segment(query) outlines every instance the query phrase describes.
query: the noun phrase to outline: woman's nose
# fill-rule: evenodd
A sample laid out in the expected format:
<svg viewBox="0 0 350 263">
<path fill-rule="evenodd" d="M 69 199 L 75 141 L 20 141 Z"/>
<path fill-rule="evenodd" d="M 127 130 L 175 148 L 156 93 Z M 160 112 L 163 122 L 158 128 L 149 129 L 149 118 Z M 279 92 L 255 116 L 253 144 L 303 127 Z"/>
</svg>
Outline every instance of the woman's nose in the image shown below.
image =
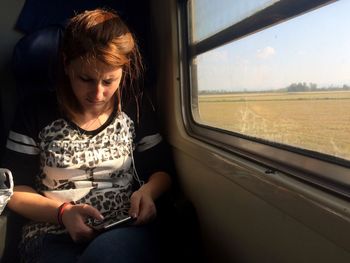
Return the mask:
<svg viewBox="0 0 350 263">
<path fill-rule="evenodd" d="M 96 101 L 100 101 L 103 100 L 104 87 L 103 86 L 101 82 L 99 82 L 95 84 L 94 91 L 95 94 L 94 95 Z"/>
</svg>

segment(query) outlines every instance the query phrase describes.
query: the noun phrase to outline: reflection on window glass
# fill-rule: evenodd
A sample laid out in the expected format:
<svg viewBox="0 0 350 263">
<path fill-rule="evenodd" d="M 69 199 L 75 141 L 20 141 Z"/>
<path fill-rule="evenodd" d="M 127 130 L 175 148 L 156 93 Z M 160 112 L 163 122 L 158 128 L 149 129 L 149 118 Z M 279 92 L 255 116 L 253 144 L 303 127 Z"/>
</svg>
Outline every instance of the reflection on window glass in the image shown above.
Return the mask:
<svg viewBox="0 0 350 263">
<path fill-rule="evenodd" d="M 348 12 L 350 8 L 350 1 L 338 1 L 278 25 L 251 35 L 232 43 L 199 55 L 193 60 L 192 65 L 197 77 L 194 84 L 198 87 L 198 122 L 270 141 L 327 154 L 350 160 L 350 41 Z"/>
<path fill-rule="evenodd" d="M 192 31 L 192 42 L 196 42 L 201 40 L 222 30 L 223 29 L 236 23 L 267 7 L 275 2 L 280 0 L 234 0 L 236 1 L 228 0 L 193 0 L 190 1 L 192 20 L 193 18 Z"/>
</svg>

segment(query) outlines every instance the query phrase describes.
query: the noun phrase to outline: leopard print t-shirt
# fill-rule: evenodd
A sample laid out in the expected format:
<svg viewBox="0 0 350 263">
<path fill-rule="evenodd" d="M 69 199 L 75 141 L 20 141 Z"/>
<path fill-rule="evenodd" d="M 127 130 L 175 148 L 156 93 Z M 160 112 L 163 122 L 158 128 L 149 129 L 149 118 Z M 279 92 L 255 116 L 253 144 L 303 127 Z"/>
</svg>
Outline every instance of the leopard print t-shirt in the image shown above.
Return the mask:
<svg viewBox="0 0 350 263">
<path fill-rule="evenodd" d="M 21 145 L 8 143 L 7 148 L 17 151 L 24 152 L 29 155 L 40 155 L 40 169 L 36 179 L 36 190 L 49 198 L 65 202 L 69 202 L 89 204 L 98 209 L 106 219 L 113 217 L 120 218 L 128 214 L 129 202 L 133 187 L 134 179 L 134 170 L 132 157 L 134 130 L 134 123 L 125 113 L 114 111 L 105 124 L 95 131 L 84 131 L 65 118 L 57 118 L 50 122 L 41 129 L 36 138 L 23 133 L 10 132 L 10 137 L 26 143 Z M 32 222 L 24 226 L 23 233 L 23 243 L 30 239 L 46 233 L 62 233 L 67 231 L 57 224 Z"/>
<path fill-rule="evenodd" d="M 13 175 L 15 185 L 27 185 L 32 187 L 40 193 L 63 202 L 74 201 L 78 203 L 89 203 L 98 209 L 107 217 L 115 214 L 120 215 L 128 211 L 130 193 L 144 182 L 147 182 L 150 176 L 157 171 L 164 171 L 171 175 L 173 168 L 172 159 L 168 148 L 158 131 L 154 107 L 151 102 L 146 96 L 137 103 L 133 100 L 125 101 L 123 105 L 123 113 L 119 113 L 115 110 L 106 123 L 96 131 L 86 132 L 80 129 L 63 116 L 59 109 L 55 92 L 46 92 L 32 95 L 20 101 L 7 140 L 6 147 L 1 160 L 2 166 L 10 169 Z M 24 227 L 25 242 L 22 247 L 30 249 L 30 243 L 35 243 L 34 239 L 47 233 L 61 233 L 66 231 L 57 224 L 32 223 Z M 137 167 L 137 173 L 134 174 L 134 163 Z M 134 159 L 130 154 L 134 148 Z"/>
</svg>

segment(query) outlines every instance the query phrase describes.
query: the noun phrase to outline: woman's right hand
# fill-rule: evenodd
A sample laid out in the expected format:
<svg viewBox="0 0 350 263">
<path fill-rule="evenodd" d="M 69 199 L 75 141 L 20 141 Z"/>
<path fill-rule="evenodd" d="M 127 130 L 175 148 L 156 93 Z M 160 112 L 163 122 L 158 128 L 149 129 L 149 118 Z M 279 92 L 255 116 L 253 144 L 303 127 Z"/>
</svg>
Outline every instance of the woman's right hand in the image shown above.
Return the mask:
<svg viewBox="0 0 350 263">
<path fill-rule="evenodd" d="M 62 221 L 74 242 L 82 242 L 91 240 L 95 235 L 95 231 L 85 223 L 88 217 L 98 220 L 103 220 L 103 217 L 99 211 L 95 208 L 87 204 L 79 204 L 75 205 L 69 204 L 64 210 L 62 217 Z"/>
</svg>

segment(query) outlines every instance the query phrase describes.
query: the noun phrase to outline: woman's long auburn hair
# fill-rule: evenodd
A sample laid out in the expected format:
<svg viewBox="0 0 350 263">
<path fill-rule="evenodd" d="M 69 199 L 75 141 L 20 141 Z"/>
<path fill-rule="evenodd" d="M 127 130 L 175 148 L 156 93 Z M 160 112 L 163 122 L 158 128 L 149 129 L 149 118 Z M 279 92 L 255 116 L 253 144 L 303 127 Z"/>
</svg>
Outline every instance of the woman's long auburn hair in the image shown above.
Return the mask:
<svg viewBox="0 0 350 263">
<path fill-rule="evenodd" d="M 60 76 L 58 80 L 58 84 L 56 88 L 59 106 L 63 113 L 72 118 L 74 114 L 83 112 L 80 105 L 72 90 L 68 76 L 64 73 L 64 67 L 69 64 L 74 60 L 79 58 L 86 62 L 97 60 L 113 67 L 121 67 L 123 71 L 122 79 L 119 87 L 116 92 L 115 96 L 118 101 L 118 110 L 121 111 L 121 94 L 126 87 L 128 92 L 137 98 L 140 82 L 142 77 L 143 69 L 142 60 L 135 38 L 126 25 L 115 11 L 100 9 L 96 9 L 91 11 L 86 11 L 75 16 L 68 22 L 61 45 L 61 62 Z"/>
</svg>

